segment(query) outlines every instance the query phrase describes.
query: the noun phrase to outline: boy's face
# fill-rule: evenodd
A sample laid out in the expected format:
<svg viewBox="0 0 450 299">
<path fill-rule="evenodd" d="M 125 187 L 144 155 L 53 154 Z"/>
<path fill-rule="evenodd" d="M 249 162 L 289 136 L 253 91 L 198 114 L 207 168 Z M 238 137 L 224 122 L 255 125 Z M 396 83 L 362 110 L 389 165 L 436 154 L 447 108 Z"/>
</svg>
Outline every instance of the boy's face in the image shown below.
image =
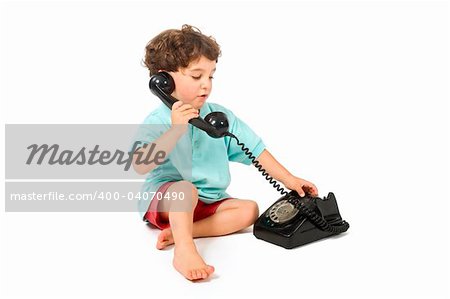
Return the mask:
<svg viewBox="0 0 450 299">
<path fill-rule="evenodd" d="M 213 75 L 216 69 L 216 62 L 208 59 L 202 55 L 199 60 L 191 62 L 187 68 L 180 69 L 176 72 L 169 72 L 175 82 L 175 89 L 172 95 L 186 104 L 191 104 L 194 108 L 199 109 L 201 108 L 210 94 L 212 89 L 212 83 Z"/>
</svg>

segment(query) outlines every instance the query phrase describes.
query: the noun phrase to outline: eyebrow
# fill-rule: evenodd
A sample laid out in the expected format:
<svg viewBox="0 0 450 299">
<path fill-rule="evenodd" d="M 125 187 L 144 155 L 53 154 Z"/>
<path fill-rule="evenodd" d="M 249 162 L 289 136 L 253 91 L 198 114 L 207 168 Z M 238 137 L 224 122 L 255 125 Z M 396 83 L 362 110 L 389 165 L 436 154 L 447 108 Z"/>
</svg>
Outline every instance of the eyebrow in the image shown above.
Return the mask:
<svg viewBox="0 0 450 299">
<path fill-rule="evenodd" d="M 201 68 L 198 68 L 194 69 L 189 70 L 191 71 L 205 71 L 205 70 Z M 214 71 L 212 72 L 216 71 L 216 69 L 215 67 L 212 71 Z"/>
</svg>

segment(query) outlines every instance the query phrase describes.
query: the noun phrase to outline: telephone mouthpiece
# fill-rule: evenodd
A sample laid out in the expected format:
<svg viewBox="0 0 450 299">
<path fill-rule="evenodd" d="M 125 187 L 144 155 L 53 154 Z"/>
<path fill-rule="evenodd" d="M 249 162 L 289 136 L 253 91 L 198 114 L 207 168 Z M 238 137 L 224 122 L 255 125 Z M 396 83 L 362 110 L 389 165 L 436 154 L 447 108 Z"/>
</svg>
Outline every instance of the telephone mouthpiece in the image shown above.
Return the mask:
<svg viewBox="0 0 450 299">
<path fill-rule="evenodd" d="M 227 117 L 225 113 L 221 112 L 212 112 L 205 116 L 205 121 L 213 126 L 216 130 L 217 135 L 220 135 L 217 137 L 223 137 L 228 133 L 229 125 Z"/>
</svg>

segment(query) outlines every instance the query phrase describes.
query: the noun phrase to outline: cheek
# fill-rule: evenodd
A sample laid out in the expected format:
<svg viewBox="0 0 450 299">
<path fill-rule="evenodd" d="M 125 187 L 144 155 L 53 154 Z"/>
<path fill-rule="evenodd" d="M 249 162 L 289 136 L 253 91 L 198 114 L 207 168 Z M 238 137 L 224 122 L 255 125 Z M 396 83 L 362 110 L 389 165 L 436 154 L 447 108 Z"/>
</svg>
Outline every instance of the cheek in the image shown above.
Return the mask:
<svg viewBox="0 0 450 299">
<path fill-rule="evenodd" d="M 182 94 L 183 97 L 187 99 L 192 99 L 197 96 L 197 89 L 191 84 L 184 84 L 184 88 L 181 90 Z"/>
<path fill-rule="evenodd" d="M 191 103 L 200 93 L 200 81 L 196 81 L 189 78 L 189 76 L 183 76 L 177 73 L 173 75 L 176 83 L 176 94 L 180 100 L 181 100 L 187 103 Z"/>
</svg>

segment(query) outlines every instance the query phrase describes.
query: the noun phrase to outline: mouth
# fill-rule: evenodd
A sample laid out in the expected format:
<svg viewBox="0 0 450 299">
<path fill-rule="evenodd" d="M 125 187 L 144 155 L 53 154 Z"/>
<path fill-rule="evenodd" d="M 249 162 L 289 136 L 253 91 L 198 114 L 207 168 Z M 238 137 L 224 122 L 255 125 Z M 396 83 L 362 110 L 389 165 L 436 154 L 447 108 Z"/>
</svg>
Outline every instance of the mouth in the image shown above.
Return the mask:
<svg viewBox="0 0 450 299">
<path fill-rule="evenodd" d="M 209 96 L 207 94 L 204 94 L 199 96 L 197 97 L 204 100 L 207 100 L 205 99 Z"/>
</svg>

